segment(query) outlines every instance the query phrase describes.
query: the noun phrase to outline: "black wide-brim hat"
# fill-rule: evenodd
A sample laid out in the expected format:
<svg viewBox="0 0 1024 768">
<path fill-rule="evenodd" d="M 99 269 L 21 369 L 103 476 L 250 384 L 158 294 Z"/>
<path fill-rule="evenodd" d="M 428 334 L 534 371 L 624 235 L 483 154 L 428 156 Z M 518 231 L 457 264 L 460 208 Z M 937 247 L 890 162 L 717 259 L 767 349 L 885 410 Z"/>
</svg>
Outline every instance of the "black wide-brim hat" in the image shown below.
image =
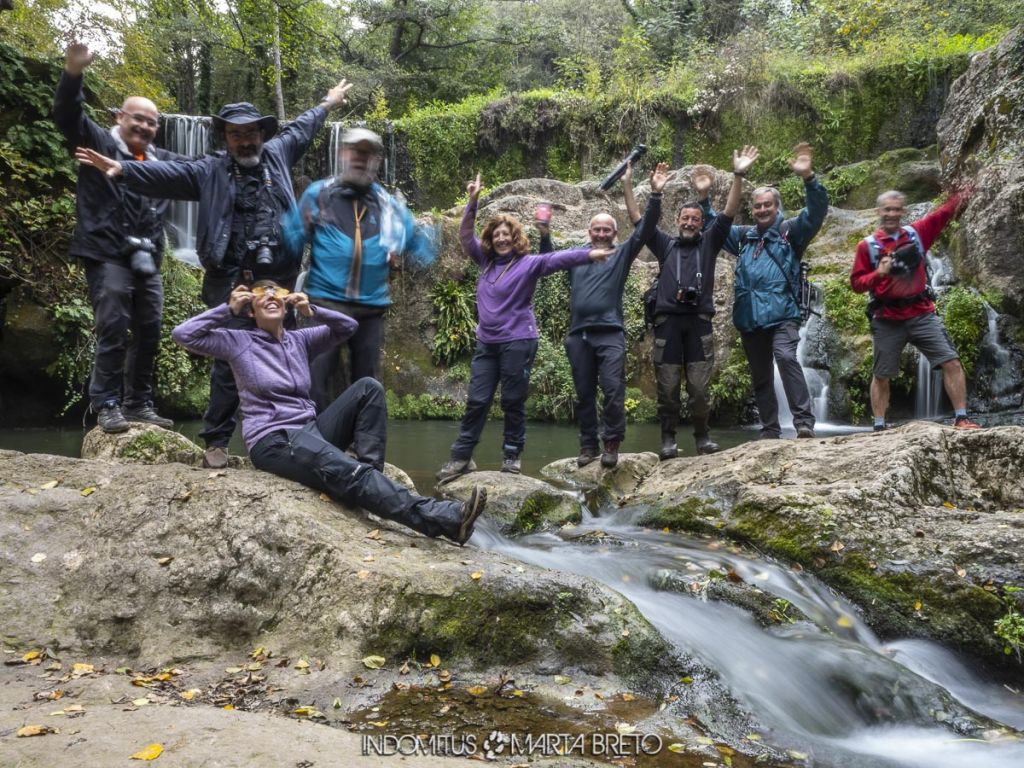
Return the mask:
<svg viewBox="0 0 1024 768">
<path fill-rule="evenodd" d="M 253 104 L 245 102 L 224 105 L 216 116 L 212 116 L 213 125 L 216 132 L 223 134 L 226 124 L 241 125 L 247 125 L 253 123 L 258 123 L 262 129 L 264 142 L 273 137 L 278 132 L 278 122 L 276 117 L 269 115 L 261 115 L 258 109 Z"/>
</svg>

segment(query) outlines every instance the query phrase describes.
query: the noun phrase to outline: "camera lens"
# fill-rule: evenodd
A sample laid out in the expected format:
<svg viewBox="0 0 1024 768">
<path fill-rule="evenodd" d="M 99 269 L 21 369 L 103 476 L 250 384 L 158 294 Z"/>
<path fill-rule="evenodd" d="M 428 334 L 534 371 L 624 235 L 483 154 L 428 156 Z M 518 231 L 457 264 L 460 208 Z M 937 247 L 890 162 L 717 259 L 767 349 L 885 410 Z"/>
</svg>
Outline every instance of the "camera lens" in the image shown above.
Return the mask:
<svg viewBox="0 0 1024 768">
<path fill-rule="evenodd" d="M 273 255 L 269 246 L 265 245 L 261 245 L 257 250 L 255 260 L 257 265 L 265 267 L 273 265 Z"/>
</svg>

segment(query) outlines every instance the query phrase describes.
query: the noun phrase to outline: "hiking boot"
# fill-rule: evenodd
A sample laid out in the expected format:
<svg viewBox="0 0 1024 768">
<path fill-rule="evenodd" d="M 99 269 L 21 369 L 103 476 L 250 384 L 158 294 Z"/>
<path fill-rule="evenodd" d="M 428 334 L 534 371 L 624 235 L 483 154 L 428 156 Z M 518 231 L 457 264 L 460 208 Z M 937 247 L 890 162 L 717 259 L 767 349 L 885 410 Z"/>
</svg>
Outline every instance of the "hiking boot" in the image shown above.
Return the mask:
<svg viewBox="0 0 1024 768">
<path fill-rule="evenodd" d="M 122 412 L 120 405 L 115 402 L 101 406 L 98 412 L 97 421 L 98 426 L 106 433 L 121 433 L 127 431 L 130 427 L 129 423 Z"/>
<path fill-rule="evenodd" d="M 436 479 L 441 483 L 448 482 L 464 474 L 471 472 L 476 471 L 477 467 L 472 458 L 464 459 L 458 459 L 452 458 L 442 466 L 442 467 L 436 474 Z"/>
<path fill-rule="evenodd" d="M 604 443 L 604 450 L 601 456 L 601 466 L 607 469 L 613 468 L 617 465 L 618 459 L 618 452 L 620 441 L 616 440 L 606 440 Z"/>
<path fill-rule="evenodd" d="M 812 427 L 804 425 L 797 428 L 797 439 L 811 439 L 815 438 L 815 433 Z"/>
<path fill-rule="evenodd" d="M 873 427 L 873 432 L 883 432 L 890 428 L 890 424 L 874 424 Z"/>
<path fill-rule="evenodd" d="M 126 407 L 122 408 L 124 417 L 130 422 L 146 423 L 151 424 L 167 429 L 173 428 L 174 424 L 172 420 L 161 416 L 157 413 L 151 402 L 147 402 L 137 407 Z"/>
<path fill-rule="evenodd" d="M 459 528 L 453 540 L 461 546 L 465 544 L 472 535 L 475 524 L 486 504 L 487 495 L 486 490 L 481 486 L 477 485 L 473 487 L 470 498 L 463 504 Z"/>
<path fill-rule="evenodd" d="M 206 448 L 202 464 L 203 468 L 214 469 L 225 469 L 228 465 L 228 452 L 226 446 L 210 446 Z"/>
<path fill-rule="evenodd" d="M 577 467 L 583 467 L 591 463 L 599 458 L 601 453 L 597 446 L 582 446 L 577 460 Z"/>
<path fill-rule="evenodd" d="M 962 430 L 973 430 L 982 428 L 978 424 L 972 421 L 966 416 L 957 416 L 954 421 L 954 428 Z"/>
<path fill-rule="evenodd" d="M 501 467 L 501 471 L 506 473 L 519 474 L 521 473 L 521 459 L 519 453 L 505 452 Z"/>
<path fill-rule="evenodd" d="M 677 446 L 674 434 L 667 433 L 663 433 L 661 446 L 659 450 L 659 460 L 666 460 L 676 458 L 678 454 Z"/>
<path fill-rule="evenodd" d="M 774 440 L 781 439 L 781 435 L 777 433 L 768 431 L 762 429 L 759 434 L 758 439 L 761 440 Z"/>
<path fill-rule="evenodd" d="M 706 455 L 715 453 L 720 451 L 720 446 L 711 440 L 708 434 L 704 434 L 695 437 L 696 447 L 697 453 L 701 455 Z"/>
</svg>

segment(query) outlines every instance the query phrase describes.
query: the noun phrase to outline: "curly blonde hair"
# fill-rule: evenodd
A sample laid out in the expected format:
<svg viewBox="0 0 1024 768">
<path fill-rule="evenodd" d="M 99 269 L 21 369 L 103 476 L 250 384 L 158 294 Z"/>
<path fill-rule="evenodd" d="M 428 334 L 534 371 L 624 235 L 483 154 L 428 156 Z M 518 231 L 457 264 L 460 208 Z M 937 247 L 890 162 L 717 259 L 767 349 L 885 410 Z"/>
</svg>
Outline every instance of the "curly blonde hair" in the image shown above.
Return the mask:
<svg viewBox="0 0 1024 768">
<path fill-rule="evenodd" d="M 498 214 L 490 219 L 481 235 L 481 247 L 485 255 L 489 257 L 493 256 L 493 234 L 496 229 L 503 224 L 509 227 L 512 237 L 513 249 L 517 255 L 523 255 L 529 252 L 530 245 L 522 224 L 516 217 L 506 214 Z"/>
</svg>

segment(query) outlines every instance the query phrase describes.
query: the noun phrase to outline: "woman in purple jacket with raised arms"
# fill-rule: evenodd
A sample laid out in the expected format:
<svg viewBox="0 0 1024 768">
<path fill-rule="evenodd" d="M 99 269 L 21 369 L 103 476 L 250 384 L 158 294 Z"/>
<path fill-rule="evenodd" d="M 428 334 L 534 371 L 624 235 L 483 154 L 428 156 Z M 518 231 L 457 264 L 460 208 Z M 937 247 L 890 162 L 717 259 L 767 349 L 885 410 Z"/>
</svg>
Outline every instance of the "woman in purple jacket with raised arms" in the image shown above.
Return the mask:
<svg viewBox="0 0 1024 768">
<path fill-rule="evenodd" d="M 191 352 L 224 360 L 229 364 L 238 387 L 245 443 L 255 467 L 296 481 L 326 493 L 343 503 L 355 505 L 432 537 L 443 536 L 462 545 L 468 539 L 487 499 L 484 489 L 475 487 L 468 502 L 442 501 L 415 495 L 383 474 L 387 416 L 383 387 L 371 377 L 357 380 L 317 417 L 310 395 L 310 359 L 340 344 L 354 333 L 359 323 L 345 314 L 310 305 L 308 298 L 266 280 L 234 288 L 227 303 L 216 306 L 174 328 L 173 339 Z M 315 317 L 321 324 L 296 330 L 285 330 L 284 321 L 289 304 L 305 317 Z M 251 328 L 228 327 L 232 319 L 245 314 L 250 306 L 254 322 Z"/>
<path fill-rule="evenodd" d="M 460 227 L 460 237 L 464 252 L 480 266 L 477 294 L 478 325 L 476 350 L 472 359 L 468 399 L 458 438 L 452 447 L 450 459 L 437 474 L 438 481 L 444 482 L 476 469 L 471 455 L 481 436 L 497 387 L 501 383 L 501 406 L 504 413 L 504 426 L 502 471 L 520 473 L 520 455 L 525 444 L 525 408 L 530 372 L 537 349 L 538 331 L 532 305 L 536 284 L 541 277 L 592 261 L 604 261 L 614 251 L 587 246 L 538 255 L 528 253 L 529 243 L 521 223 L 513 216 L 499 214 L 488 222 L 478 240 L 473 231 L 482 183 L 479 175 L 466 186 L 469 198 Z"/>
</svg>

